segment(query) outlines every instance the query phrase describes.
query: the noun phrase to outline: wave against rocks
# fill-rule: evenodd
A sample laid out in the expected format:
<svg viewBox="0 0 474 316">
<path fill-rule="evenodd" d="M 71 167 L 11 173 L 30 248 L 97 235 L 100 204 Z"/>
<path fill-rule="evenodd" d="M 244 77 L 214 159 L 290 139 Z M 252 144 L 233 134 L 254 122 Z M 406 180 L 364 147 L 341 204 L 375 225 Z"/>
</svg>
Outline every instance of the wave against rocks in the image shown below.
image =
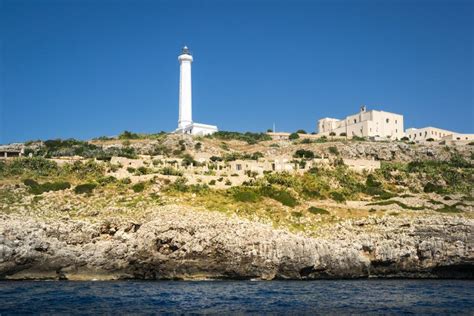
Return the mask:
<svg viewBox="0 0 474 316">
<path fill-rule="evenodd" d="M 68 279 L 75 280 L 135 278 L 140 279 L 218 279 L 223 278 L 246 279 L 307 279 L 330 278 L 405 277 L 414 278 L 473 278 L 474 265 L 473 236 L 474 220 L 462 217 L 437 215 L 425 217 L 376 217 L 339 223 L 322 229 L 319 237 L 310 237 L 272 228 L 270 225 L 248 221 L 218 213 L 195 211 L 172 206 L 167 206 L 156 210 L 145 220 L 139 223 L 120 219 L 95 223 L 74 220 L 38 219 L 2 214 L 0 222 L 0 279 Z"/>
</svg>

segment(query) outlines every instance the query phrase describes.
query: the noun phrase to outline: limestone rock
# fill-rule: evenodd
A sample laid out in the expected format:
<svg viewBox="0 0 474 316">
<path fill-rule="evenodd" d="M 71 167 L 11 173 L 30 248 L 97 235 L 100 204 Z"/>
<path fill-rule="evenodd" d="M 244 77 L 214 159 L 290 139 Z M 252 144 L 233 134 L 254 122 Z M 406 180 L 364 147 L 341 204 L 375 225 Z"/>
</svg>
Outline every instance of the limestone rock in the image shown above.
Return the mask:
<svg viewBox="0 0 474 316">
<path fill-rule="evenodd" d="M 0 224 L 0 278 L 13 279 L 43 278 L 54 279 L 112 279 L 127 278 L 150 279 L 252 278 L 273 279 L 356 278 L 368 277 L 473 277 L 474 257 L 474 221 L 468 218 L 436 215 L 420 218 L 386 217 L 343 222 L 323 229 L 320 237 L 314 238 L 275 229 L 268 225 L 226 216 L 220 213 L 196 211 L 174 206 L 167 206 L 154 210 L 148 219 L 140 223 L 117 219 L 101 223 L 65 220 L 42 220 L 3 214 Z"/>
</svg>

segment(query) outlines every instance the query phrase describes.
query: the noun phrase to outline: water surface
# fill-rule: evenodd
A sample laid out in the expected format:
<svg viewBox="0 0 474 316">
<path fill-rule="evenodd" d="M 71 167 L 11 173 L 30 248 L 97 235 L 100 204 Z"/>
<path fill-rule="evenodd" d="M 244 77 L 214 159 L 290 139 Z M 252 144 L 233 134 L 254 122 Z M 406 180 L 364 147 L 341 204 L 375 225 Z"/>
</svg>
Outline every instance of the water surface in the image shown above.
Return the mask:
<svg viewBox="0 0 474 316">
<path fill-rule="evenodd" d="M 452 280 L 338 280 L 324 281 L 271 281 L 267 282 L 237 281 L 195 281 L 191 282 L 177 281 L 125 281 L 103 282 L 39 281 L 0 281 L 0 314 L 35 313 L 99 314 L 110 313 L 145 314 L 160 313 L 207 313 L 216 314 L 224 312 L 259 314 L 346 314 L 354 313 L 387 314 L 409 313 L 424 314 L 474 314 L 474 281 Z"/>
</svg>

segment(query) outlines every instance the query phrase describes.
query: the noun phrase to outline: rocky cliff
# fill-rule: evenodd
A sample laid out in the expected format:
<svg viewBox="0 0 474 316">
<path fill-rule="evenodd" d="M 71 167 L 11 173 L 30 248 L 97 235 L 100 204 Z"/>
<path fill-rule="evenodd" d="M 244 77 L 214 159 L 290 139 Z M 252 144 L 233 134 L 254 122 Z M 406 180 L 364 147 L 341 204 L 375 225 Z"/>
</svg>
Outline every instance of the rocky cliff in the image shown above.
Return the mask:
<svg viewBox="0 0 474 316">
<path fill-rule="evenodd" d="M 393 216 L 371 217 L 355 221 L 347 221 L 322 228 L 317 237 L 310 237 L 276 229 L 266 224 L 248 221 L 214 212 L 190 210 L 175 206 L 165 206 L 153 210 L 143 222 L 133 222 L 117 219 L 95 222 L 74 220 L 44 219 L 7 214 L 0 215 L 0 279 L 69 279 L 73 280 L 134 278 L 143 279 L 207 279 L 211 278 L 264 279 L 364 278 L 371 277 L 453 277 L 474 278 L 474 220 L 459 216 L 438 215 L 397 217 Z"/>
</svg>

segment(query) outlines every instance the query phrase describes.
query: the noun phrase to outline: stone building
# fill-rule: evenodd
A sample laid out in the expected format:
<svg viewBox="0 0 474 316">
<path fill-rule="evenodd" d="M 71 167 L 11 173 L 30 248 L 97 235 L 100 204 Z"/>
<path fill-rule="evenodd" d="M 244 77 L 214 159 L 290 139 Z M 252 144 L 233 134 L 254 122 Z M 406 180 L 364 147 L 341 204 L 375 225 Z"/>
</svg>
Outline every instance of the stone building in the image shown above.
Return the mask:
<svg viewBox="0 0 474 316">
<path fill-rule="evenodd" d="M 365 106 L 362 106 L 360 112 L 356 114 L 348 116 L 344 119 L 341 120 L 333 118 L 323 118 L 318 121 L 318 135 L 329 135 L 353 137 L 355 136 L 362 137 L 369 137 L 389 139 L 401 139 L 404 135 L 404 128 L 403 115 L 389 112 L 374 110 L 367 111 Z"/>
<path fill-rule="evenodd" d="M 17 157 L 22 157 L 24 154 L 24 145 L 20 143 L 12 143 L 14 144 L 4 145 L 0 145 L 0 159 L 12 158 Z"/>
<path fill-rule="evenodd" d="M 458 133 L 451 131 L 433 127 L 425 127 L 423 128 L 411 128 L 407 129 L 405 133 L 406 137 L 411 141 L 420 142 L 418 141 L 435 140 L 463 141 L 470 141 L 474 140 L 474 134 L 464 134 Z"/>
</svg>

